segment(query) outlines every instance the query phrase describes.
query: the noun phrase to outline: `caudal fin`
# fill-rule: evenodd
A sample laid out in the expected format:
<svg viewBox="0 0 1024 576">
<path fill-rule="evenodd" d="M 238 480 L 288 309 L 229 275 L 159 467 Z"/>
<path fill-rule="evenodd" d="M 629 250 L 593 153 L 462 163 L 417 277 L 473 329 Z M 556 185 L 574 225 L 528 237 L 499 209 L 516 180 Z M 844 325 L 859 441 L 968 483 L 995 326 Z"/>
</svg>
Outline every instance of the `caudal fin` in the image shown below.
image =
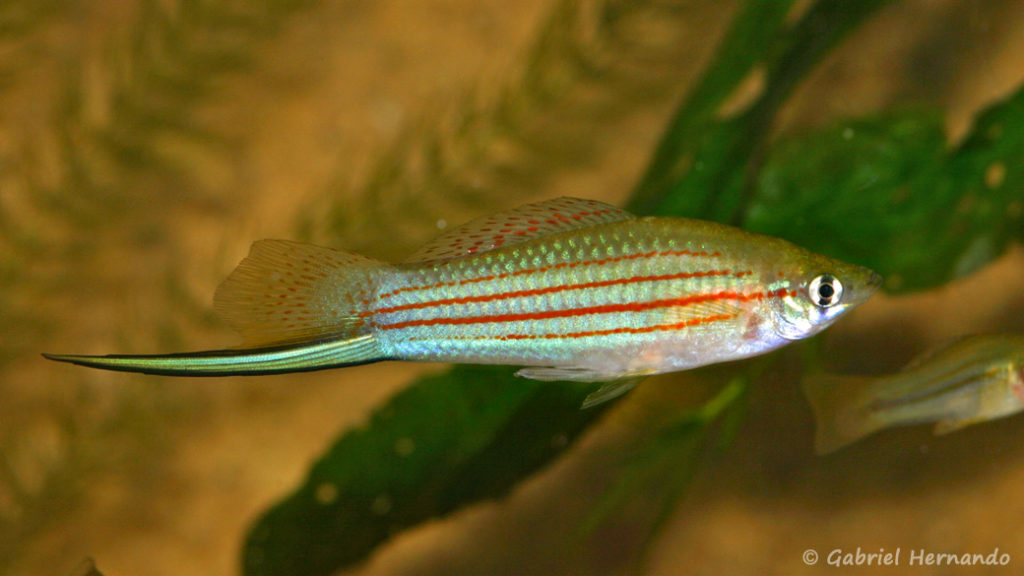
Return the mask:
<svg viewBox="0 0 1024 576">
<path fill-rule="evenodd" d="M 303 243 L 280 240 L 264 240 L 253 243 L 249 254 L 217 289 L 213 304 L 220 316 L 244 337 L 244 347 L 272 346 L 317 340 L 355 337 L 366 333 L 366 313 L 371 303 L 374 287 L 386 269 L 385 263 L 359 255 Z"/>
<path fill-rule="evenodd" d="M 366 335 L 353 338 L 283 346 L 252 349 L 232 349 L 157 355 L 111 355 L 99 356 L 56 354 L 43 354 L 47 359 L 89 367 L 109 370 L 173 376 L 209 376 L 260 375 L 318 370 L 373 362 L 383 360 L 372 336 Z"/>
<path fill-rule="evenodd" d="M 871 379 L 853 376 L 840 376 L 821 374 L 808 377 L 801 383 L 804 393 L 811 406 L 816 423 L 815 450 L 818 455 L 830 453 L 878 430 L 881 426 L 870 410 Z"/>
<path fill-rule="evenodd" d="M 263 240 L 253 244 L 250 253 L 218 289 L 215 298 L 215 308 L 222 317 L 244 337 L 244 346 L 238 349 L 159 355 L 119 355 L 95 356 L 44 354 L 49 359 L 111 370 L 182 376 L 252 375 L 316 370 L 377 361 L 385 359 L 366 320 L 376 284 L 388 268 L 385 264 L 362 256 L 307 244 L 278 240 Z"/>
</svg>

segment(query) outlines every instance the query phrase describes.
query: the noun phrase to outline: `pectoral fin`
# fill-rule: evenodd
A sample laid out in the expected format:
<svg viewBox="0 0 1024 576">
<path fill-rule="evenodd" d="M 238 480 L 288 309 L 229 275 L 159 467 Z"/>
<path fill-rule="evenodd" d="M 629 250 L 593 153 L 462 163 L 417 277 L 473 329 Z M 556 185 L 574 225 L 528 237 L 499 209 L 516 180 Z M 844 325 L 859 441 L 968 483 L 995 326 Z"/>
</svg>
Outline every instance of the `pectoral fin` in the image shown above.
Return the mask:
<svg viewBox="0 0 1024 576">
<path fill-rule="evenodd" d="M 608 383 L 606 383 L 597 390 L 588 395 L 584 400 L 580 409 L 588 409 L 619 397 L 632 390 L 645 376 L 636 376 Z"/>
</svg>

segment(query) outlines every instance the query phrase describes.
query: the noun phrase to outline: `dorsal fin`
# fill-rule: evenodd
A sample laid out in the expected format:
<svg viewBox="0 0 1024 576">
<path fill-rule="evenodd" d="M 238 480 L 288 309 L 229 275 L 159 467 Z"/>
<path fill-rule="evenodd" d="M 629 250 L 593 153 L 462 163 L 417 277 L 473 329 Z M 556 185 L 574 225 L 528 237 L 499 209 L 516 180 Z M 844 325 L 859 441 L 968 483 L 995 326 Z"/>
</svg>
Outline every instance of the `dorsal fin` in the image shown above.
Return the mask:
<svg viewBox="0 0 1024 576">
<path fill-rule="evenodd" d="M 249 254 L 217 289 L 214 300 L 215 308 L 222 318 L 243 336 L 245 348 L 289 344 L 329 338 L 352 338 L 364 332 L 363 312 L 367 309 L 375 275 L 386 266 L 381 262 L 355 254 L 308 244 L 281 240 L 264 240 L 253 243 Z"/>
<path fill-rule="evenodd" d="M 483 252 L 564 231 L 630 219 L 636 217 L 618 208 L 598 201 L 568 197 L 562 197 L 526 205 L 473 220 L 446 233 L 425 245 L 404 261 L 410 263 L 446 260 Z"/>
</svg>

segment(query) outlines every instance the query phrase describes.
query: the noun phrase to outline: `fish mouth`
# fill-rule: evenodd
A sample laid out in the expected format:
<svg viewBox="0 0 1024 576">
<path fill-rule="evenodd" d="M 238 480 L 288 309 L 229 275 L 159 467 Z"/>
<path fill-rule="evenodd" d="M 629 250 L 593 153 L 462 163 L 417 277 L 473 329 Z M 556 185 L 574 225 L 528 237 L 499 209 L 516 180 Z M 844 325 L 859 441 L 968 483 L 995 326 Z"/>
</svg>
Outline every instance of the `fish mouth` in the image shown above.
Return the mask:
<svg viewBox="0 0 1024 576">
<path fill-rule="evenodd" d="M 862 289 L 858 291 L 860 295 L 857 299 L 860 302 L 864 301 L 877 292 L 884 282 L 884 278 L 878 273 L 869 270 L 867 278 Z"/>
<path fill-rule="evenodd" d="M 884 280 L 882 275 L 865 268 L 866 276 L 861 284 L 854 286 L 849 298 L 847 302 L 848 306 L 844 307 L 845 312 L 864 303 L 879 290 L 882 285 Z"/>
<path fill-rule="evenodd" d="M 882 286 L 884 279 L 881 275 L 876 272 L 871 271 L 867 284 L 867 289 L 872 293 L 879 289 Z"/>
</svg>

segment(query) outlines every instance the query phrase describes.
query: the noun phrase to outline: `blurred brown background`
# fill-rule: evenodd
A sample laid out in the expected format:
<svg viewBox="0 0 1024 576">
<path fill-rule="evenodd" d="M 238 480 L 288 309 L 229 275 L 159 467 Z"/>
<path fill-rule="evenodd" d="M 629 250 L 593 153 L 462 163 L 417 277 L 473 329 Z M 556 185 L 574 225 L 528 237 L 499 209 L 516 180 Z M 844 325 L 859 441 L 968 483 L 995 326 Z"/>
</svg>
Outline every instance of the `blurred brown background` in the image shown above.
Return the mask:
<svg viewBox="0 0 1024 576">
<path fill-rule="evenodd" d="M 397 259 L 448 223 L 538 198 L 575 194 L 619 203 L 628 195 L 678 100 L 707 61 L 737 6 L 737 2 L 392 0 L 201 1 L 197 0 L 25 1 L 0 4 L 0 574 L 67 574 L 87 555 L 109 576 L 234 574 L 247 523 L 295 485 L 336 434 L 354 425 L 425 366 L 386 364 L 292 377 L 172 379 L 91 371 L 43 361 L 38 352 L 135 353 L 226 347 L 237 340 L 211 313 L 212 292 L 257 238 L 298 238 Z M 923 428 L 887 432 L 825 459 L 812 456 L 810 415 L 795 387 L 795 368 L 758 385 L 736 447 L 704 469 L 649 554 L 647 569 L 652 574 L 794 574 L 828 570 L 803 565 L 803 550 L 920 548 L 935 552 L 1009 552 L 1013 563 L 991 573 L 1012 573 L 1024 564 L 1024 419 L 1014 417 L 936 440 Z M 974 112 L 1024 80 L 1024 1 L 913 0 L 885 9 L 847 40 L 807 81 L 786 108 L 780 131 L 797 131 L 891 106 L 929 104 L 946 108 L 951 142 L 964 133 Z M 661 378 L 644 385 L 564 459 L 507 497 L 399 537 L 354 574 L 610 574 L 628 572 L 638 529 L 627 516 L 611 527 L 604 546 L 573 550 L 564 535 L 609 481 L 616 448 L 641 438 L 651 406 L 685 407 L 681 379 Z M 985 330 L 1024 330 L 1024 254 L 1019 247 L 980 274 L 929 294 L 877 298 L 831 332 L 827 344 L 836 368 L 867 372 L 895 369 L 919 349 L 957 334 Z"/>
</svg>

